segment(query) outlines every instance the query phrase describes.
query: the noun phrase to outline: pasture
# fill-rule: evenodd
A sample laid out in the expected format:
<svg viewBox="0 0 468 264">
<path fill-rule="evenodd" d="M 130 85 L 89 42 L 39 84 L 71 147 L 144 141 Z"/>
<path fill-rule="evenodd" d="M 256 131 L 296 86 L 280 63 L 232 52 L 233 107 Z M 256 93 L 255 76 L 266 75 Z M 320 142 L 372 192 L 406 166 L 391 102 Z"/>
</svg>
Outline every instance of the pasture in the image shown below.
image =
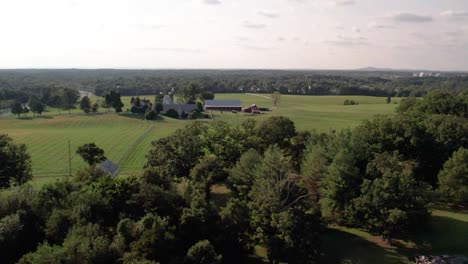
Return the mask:
<svg viewBox="0 0 468 264">
<path fill-rule="evenodd" d="M 165 117 L 157 121 L 144 121 L 142 116 L 129 113 L 116 114 L 100 107 L 98 114 L 85 115 L 78 109 L 73 109 L 70 116 L 67 111 L 58 111 L 58 109 L 50 109 L 39 118 L 33 118 L 31 113 L 27 114 L 25 119 L 16 119 L 13 115 L 0 120 L 0 133 L 10 135 L 16 142 L 26 144 L 31 155 L 34 179 L 35 183 L 43 183 L 69 174 L 68 157 L 68 140 L 70 140 L 72 163 L 72 173 L 86 165 L 75 153 L 77 147 L 85 143 L 95 142 L 98 146 L 104 149 L 107 157 L 120 166 L 120 175 L 126 175 L 140 173 L 145 161 L 145 156 L 151 148 L 151 141 L 168 135 L 177 129 L 182 127 L 190 121 L 173 119 Z M 386 104 L 384 97 L 347 96 L 295 96 L 283 95 L 278 107 L 273 107 L 271 100 L 257 95 L 241 94 L 217 94 L 215 99 L 240 99 L 244 107 L 255 103 L 261 107 L 271 107 L 273 111 L 260 115 L 213 111 L 214 120 L 221 120 L 233 124 L 239 124 L 247 118 L 253 118 L 260 121 L 274 115 L 283 115 L 292 119 L 299 130 L 308 130 L 327 131 L 356 126 L 361 120 L 370 118 L 377 114 L 392 114 L 397 104 Z M 360 105 L 348 106 L 342 105 L 345 99 L 351 99 L 357 101 Z M 130 97 L 123 97 L 124 110 L 130 108 Z M 154 100 L 153 94 L 139 97 Z M 103 100 L 93 96 L 92 101 Z"/>
</svg>

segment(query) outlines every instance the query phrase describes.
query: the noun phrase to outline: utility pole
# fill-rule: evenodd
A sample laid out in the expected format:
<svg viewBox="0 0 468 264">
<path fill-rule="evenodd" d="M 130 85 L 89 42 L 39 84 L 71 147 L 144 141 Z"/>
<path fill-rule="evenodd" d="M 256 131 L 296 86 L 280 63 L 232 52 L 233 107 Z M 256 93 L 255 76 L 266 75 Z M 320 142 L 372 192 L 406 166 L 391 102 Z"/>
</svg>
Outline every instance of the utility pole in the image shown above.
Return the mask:
<svg viewBox="0 0 468 264">
<path fill-rule="evenodd" d="M 71 168 L 72 170 L 71 163 L 71 153 L 70 140 L 68 140 L 68 144 L 69 160 L 69 177 L 71 177 Z"/>
</svg>

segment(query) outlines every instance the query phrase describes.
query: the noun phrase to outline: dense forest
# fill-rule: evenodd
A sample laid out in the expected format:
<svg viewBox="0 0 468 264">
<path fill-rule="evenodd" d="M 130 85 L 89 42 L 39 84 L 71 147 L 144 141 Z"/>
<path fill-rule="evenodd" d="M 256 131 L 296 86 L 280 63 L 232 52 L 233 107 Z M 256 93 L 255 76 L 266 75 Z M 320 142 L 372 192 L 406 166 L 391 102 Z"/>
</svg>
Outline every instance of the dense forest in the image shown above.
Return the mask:
<svg viewBox="0 0 468 264">
<path fill-rule="evenodd" d="M 455 207 L 468 204 L 468 92 L 454 93 L 436 90 L 431 92 L 421 100 L 410 98 L 402 100 L 396 115 L 379 117 L 364 122 L 356 128 L 338 132 L 318 133 L 311 131 L 297 131 L 293 122 L 286 117 L 274 116 L 263 122 L 248 119 L 238 126 L 220 122 L 193 122 L 169 136 L 152 142 L 153 148 L 147 155 L 146 165 L 141 175 L 113 178 L 98 169 L 95 165 L 104 159 L 105 153 L 92 143 L 79 148 L 78 152 L 90 166 L 72 177 L 36 187 L 26 183 L 31 177 L 30 159 L 24 145 L 17 145 L 6 135 L 0 136 L 0 185 L 3 189 L 0 199 L 0 249 L 4 263 L 248 263 L 255 246 L 265 247 L 270 263 L 320 263 L 322 250 L 321 237 L 328 223 L 360 228 L 381 236 L 389 243 L 403 234 L 424 227 L 433 203 L 443 203 Z"/>
<path fill-rule="evenodd" d="M 392 71 L 386 72 L 344 71 L 242 70 L 98 70 L 87 70 L 65 69 L 63 70 L 0 70 L 0 101 L 16 99 L 26 102 L 30 95 L 42 96 L 52 90 L 64 88 L 87 91 L 100 95 L 110 90 L 114 90 L 123 95 L 143 95 L 176 92 L 184 87 L 189 83 L 194 82 L 204 89 L 216 93 L 242 93 L 246 92 L 267 93 L 278 91 L 283 94 L 320 95 L 362 95 L 385 96 L 422 96 L 429 91 L 437 89 L 457 92 L 468 89 L 468 75 L 461 73 L 443 73 L 439 76 L 413 77 L 412 72 L 402 72 Z"/>
</svg>

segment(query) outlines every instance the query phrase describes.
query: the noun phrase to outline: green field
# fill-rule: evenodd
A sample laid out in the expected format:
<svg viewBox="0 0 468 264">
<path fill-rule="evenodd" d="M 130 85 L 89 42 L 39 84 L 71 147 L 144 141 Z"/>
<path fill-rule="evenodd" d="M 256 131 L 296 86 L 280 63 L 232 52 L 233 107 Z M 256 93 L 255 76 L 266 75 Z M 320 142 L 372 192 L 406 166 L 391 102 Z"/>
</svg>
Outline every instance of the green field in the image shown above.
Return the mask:
<svg viewBox="0 0 468 264">
<path fill-rule="evenodd" d="M 309 130 L 314 129 L 318 131 L 329 131 L 331 128 L 336 130 L 356 126 L 361 120 L 371 118 L 377 114 L 391 114 L 395 112 L 396 104 L 386 104 L 386 97 L 350 96 L 310 96 L 288 95 L 282 95 L 281 100 L 278 107 L 274 107 L 271 100 L 260 96 L 240 94 L 217 94 L 215 99 L 240 99 L 244 107 L 255 104 L 259 107 L 272 108 L 272 112 L 255 117 L 258 119 L 265 119 L 272 115 L 281 115 L 289 117 L 294 121 L 297 128 L 301 130 Z M 213 112 L 215 119 L 222 120 L 233 123 L 241 123 L 245 118 L 245 116 L 252 116 L 244 113 L 233 114 L 229 113 L 220 113 L 218 110 Z M 347 99 L 357 101 L 360 105 L 346 106 L 342 103 Z M 393 98 L 393 102 L 399 102 L 399 98 Z"/>
<path fill-rule="evenodd" d="M 87 165 L 74 153 L 77 147 L 85 143 L 94 142 L 106 151 L 106 156 L 120 166 L 121 175 L 140 174 L 145 161 L 145 156 L 151 148 L 151 141 L 169 135 L 191 121 L 166 118 L 156 121 L 143 121 L 142 116 L 128 113 L 117 114 L 101 108 L 98 114 L 86 116 L 76 109 L 69 115 L 63 111 L 58 116 L 58 109 L 49 109 L 42 118 L 17 119 L 12 116 L 0 119 L 0 133 L 9 134 L 17 143 L 25 143 L 32 156 L 32 164 L 35 184 L 41 184 L 68 175 L 68 141 L 70 140 L 72 163 L 72 173 Z M 411 263 L 408 258 L 417 254 L 453 254 L 468 255 L 468 227 L 468 212 L 453 212 L 444 208 L 439 210 L 435 210 L 427 228 L 396 241 L 398 245 L 387 246 L 380 238 L 360 230 L 336 226 L 328 226 L 323 237 L 323 247 L 325 251 L 322 263 Z M 213 111 L 214 120 L 221 120 L 234 124 L 238 124 L 250 117 L 260 120 L 276 115 L 282 115 L 292 118 L 299 130 L 309 130 L 326 131 L 352 127 L 377 114 L 393 114 L 397 104 L 386 104 L 384 97 L 345 96 L 283 96 L 278 107 L 273 107 L 271 100 L 256 95 L 236 94 L 217 94 L 216 99 L 240 99 L 245 107 L 254 103 L 261 107 L 272 107 L 272 111 L 261 115 Z M 348 106 L 342 105 L 345 98 L 357 101 L 360 105 Z M 130 97 L 124 97 L 124 110 L 129 108 Z M 257 255 L 261 257 L 265 255 L 264 249 L 256 248 Z"/>
<path fill-rule="evenodd" d="M 34 180 L 39 183 L 45 182 L 68 175 L 69 171 L 68 160 L 68 140 L 70 140 L 72 161 L 72 173 L 86 164 L 75 154 L 76 148 L 85 143 L 94 142 L 106 151 L 106 156 L 120 166 L 120 174 L 126 175 L 140 172 L 145 160 L 145 156 L 151 148 L 151 141 L 168 135 L 191 121 L 166 118 L 158 121 L 144 121 L 141 115 L 134 115 L 130 113 L 116 114 L 101 107 L 99 114 L 86 116 L 78 109 L 72 110 L 70 116 L 66 110 L 59 113 L 58 109 L 48 109 L 41 118 L 33 118 L 31 113 L 27 114 L 25 119 L 16 119 L 13 115 L 0 120 L 0 133 L 8 134 L 19 143 L 25 143 L 32 156 L 32 161 Z M 242 94 L 217 94 L 216 99 L 240 99 L 244 107 L 255 103 L 261 107 L 273 107 L 271 112 L 254 116 L 249 114 L 213 111 L 214 120 L 221 120 L 234 124 L 239 124 L 247 118 L 262 120 L 274 115 L 282 115 L 290 117 L 295 123 L 298 129 L 303 130 L 315 129 L 319 131 L 325 131 L 356 126 L 361 120 L 369 118 L 376 114 L 389 114 L 394 112 L 396 104 L 386 104 L 384 97 L 346 96 L 283 96 L 278 108 L 272 106 L 272 101 L 261 96 Z M 360 105 L 348 106 L 343 106 L 344 99 L 354 99 Z M 130 107 L 130 97 L 123 97 L 124 110 Z M 153 95 L 139 96 L 154 99 Z M 94 96 L 93 101 L 99 99 Z"/>
</svg>

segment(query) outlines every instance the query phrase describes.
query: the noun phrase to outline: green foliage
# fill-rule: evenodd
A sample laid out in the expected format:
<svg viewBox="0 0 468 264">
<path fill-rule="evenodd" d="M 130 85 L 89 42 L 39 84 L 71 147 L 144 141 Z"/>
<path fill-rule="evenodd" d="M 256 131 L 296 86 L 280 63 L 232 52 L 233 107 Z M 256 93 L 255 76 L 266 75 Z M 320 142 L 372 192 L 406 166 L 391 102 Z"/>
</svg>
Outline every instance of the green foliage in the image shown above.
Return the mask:
<svg viewBox="0 0 468 264">
<path fill-rule="evenodd" d="M 34 96 L 30 96 L 28 103 L 29 106 L 32 112 L 41 115 L 44 110 L 45 110 L 45 106 L 40 100 L 38 97 L 33 95 Z"/>
<path fill-rule="evenodd" d="M 91 102 L 88 96 L 84 96 L 81 100 L 80 105 L 80 109 L 87 114 L 91 112 L 91 108 L 92 108 Z"/>
<path fill-rule="evenodd" d="M 367 177 L 362 184 L 360 196 L 353 200 L 355 211 L 353 212 L 356 216 L 355 220 L 362 226 L 367 226 L 370 231 L 383 235 L 387 239 L 422 224 L 429 215 L 428 206 L 430 198 L 430 186 L 423 182 L 418 182 L 413 175 L 414 165 L 414 161 L 404 161 L 396 152 L 392 154 L 385 153 L 383 154 L 377 154 L 375 158 L 367 164 Z"/>
<path fill-rule="evenodd" d="M 259 164 L 263 157 L 254 149 L 250 149 L 244 153 L 234 167 L 230 170 L 230 174 L 228 180 L 229 183 L 237 195 L 242 197 L 246 197 L 250 191 L 252 186 L 255 179 L 256 171 Z"/>
<path fill-rule="evenodd" d="M 27 152 L 25 144 L 19 144 L 19 145 L 12 143 L 12 139 L 5 135 L 0 134 L 0 188 L 8 187 L 12 184 L 15 185 L 21 185 L 32 179 L 31 168 L 31 156 Z"/>
<path fill-rule="evenodd" d="M 205 195 L 205 199 L 207 203 L 210 201 L 211 186 L 217 182 L 225 179 L 227 174 L 224 168 L 223 162 L 216 157 L 206 156 L 201 158 L 197 164 L 193 168 L 190 172 L 190 176 L 192 180 L 196 186 L 200 186 L 201 191 L 203 191 Z"/>
<path fill-rule="evenodd" d="M 23 112 L 23 107 L 21 103 L 17 100 L 14 100 L 11 106 L 11 112 L 14 114 L 18 115 L 18 119 L 20 116 Z"/>
<path fill-rule="evenodd" d="M 217 254 L 214 248 L 208 240 L 204 240 L 198 242 L 188 249 L 187 253 L 186 262 L 188 264 L 220 264 L 222 259 L 222 256 Z"/>
<path fill-rule="evenodd" d="M 177 111 L 173 109 L 170 109 L 165 112 L 165 116 L 176 119 L 180 118 L 179 117 L 179 115 Z"/>
<path fill-rule="evenodd" d="M 311 246 L 306 249 L 312 255 L 312 259 L 316 258 L 319 251 L 314 245 L 313 241 L 317 238 L 316 233 L 311 233 L 306 237 L 294 236 L 294 232 L 297 230 L 294 223 L 299 224 L 302 220 L 304 225 L 309 225 L 314 226 L 320 222 L 304 217 L 299 220 L 291 220 L 298 216 L 294 214 L 294 210 L 307 210 L 308 191 L 300 184 L 299 178 L 290 175 L 291 168 L 289 164 L 289 159 L 284 156 L 280 149 L 276 146 L 270 146 L 265 152 L 263 160 L 257 170 L 256 177 L 250 193 L 252 216 L 252 223 L 253 227 L 256 231 L 255 236 L 260 244 L 267 247 L 268 258 L 276 263 L 287 255 L 290 250 L 299 250 L 293 246 L 304 242 Z M 311 263 L 307 253 L 301 251 L 305 259 L 298 260 L 296 263 Z M 301 243 L 298 239 L 304 239 Z"/>
<path fill-rule="evenodd" d="M 122 108 L 124 105 L 121 100 L 121 96 L 119 92 L 116 92 L 112 90 L 111 90 L 106 93 L 102 96 L 105 98 L 105 104 L 106 108 L 111 107 L 115 108 L 115 112 L 122 112 Z"/>
<path fill-rule="evenodd" d="M 104 155 L 104 150 L 103 150 L 98 147 L 97 147 L 95 143 L 89 143 L 81 146 L 77 149 L 76 153 L 82 157 L 84 161 L 86 161 L 89 165 L 90 166 L 95 166 L 95 165 L 104 161 L 107 159 Z"/>
<path fill-rule="evenodd" d="M 266 149 L 269 145 L 276 144 L 281 148 L 285 149 L 290 146 L 290 139 L 296 136 L 296 131 L 294 123 L 290 119 L 286 117 L 280 116 L 272 116 L 258 125 L 257 129 L 257 135 L 263 142 L 262 146 Z"/>
<path fill-rule="evenodd" d="M 158 117 L 158 113 L 154 110 L 150 110 L 146 112 L 145 115 L 145 120 L 156 120 Z"/>
<path fill-rule="evenodd" d="M 64 88 L 60 90 L 58 94 L 59 98 L 59 103 L 60 107 L 64 110 L 68 110 L 70 114 L 71 109 L 75 108 L 75 105 L 80 96 L 78 91 L 73 89 Z"/>
<path fill-rule="evenodd" d="M 438 177 L 440 186 L 439 189 L 439 193 L 443 198 L 452 203 L 459 204 L 468 204 L 468 150 L 464 148 L 461 148 L 456 151 L 453 154 L 444 164 L 443 169 L 439 173 Z"/>
<path fill-rule="evenodd" d="M 213 92 L 209 91 L 203 91 L 201 94 L 202 99 L 205 100 L 213 100 L 215 98 L 215 94 Z"/>
</svg>

